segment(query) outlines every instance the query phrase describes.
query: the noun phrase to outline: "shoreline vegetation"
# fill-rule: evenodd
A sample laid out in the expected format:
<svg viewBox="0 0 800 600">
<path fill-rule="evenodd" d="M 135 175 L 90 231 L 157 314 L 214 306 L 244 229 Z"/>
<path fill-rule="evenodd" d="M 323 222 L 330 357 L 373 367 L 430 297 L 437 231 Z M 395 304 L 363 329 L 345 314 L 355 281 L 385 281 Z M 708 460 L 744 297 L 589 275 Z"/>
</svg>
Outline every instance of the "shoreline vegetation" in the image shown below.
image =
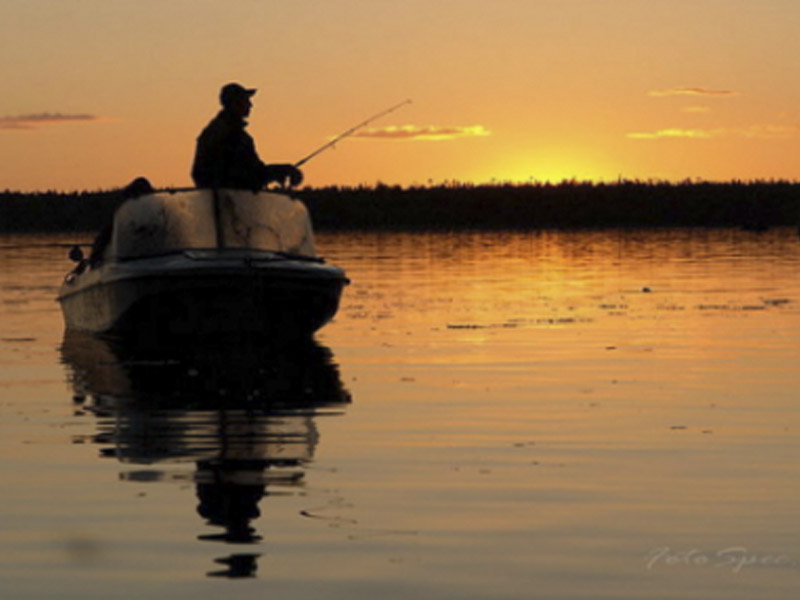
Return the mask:
<svg viewBox="0 0 800 600">
<path fill-rule="evenodd" d="M 372 186 L 304 188 L 290 193 L 307 204 L 316 230 L 372 230 L 376 231 L 502 229 L 516 230 L 617 228 L 728 227 L 761 230 L 772 227 L 800 225 L 800 183 L 787 181 L 675 182 L 621 180 L 611 183 L 582 182 L 573 180 L 559 183 L 481 184 L 448 183 L 439 185 L 402 187 L 379 184 Z M 109 222 L 114 211 L 124 200 L 123 189 L 91 192 L 0 192 L 0 233 L 88 232 L 98 230 Z"/>
</svg>

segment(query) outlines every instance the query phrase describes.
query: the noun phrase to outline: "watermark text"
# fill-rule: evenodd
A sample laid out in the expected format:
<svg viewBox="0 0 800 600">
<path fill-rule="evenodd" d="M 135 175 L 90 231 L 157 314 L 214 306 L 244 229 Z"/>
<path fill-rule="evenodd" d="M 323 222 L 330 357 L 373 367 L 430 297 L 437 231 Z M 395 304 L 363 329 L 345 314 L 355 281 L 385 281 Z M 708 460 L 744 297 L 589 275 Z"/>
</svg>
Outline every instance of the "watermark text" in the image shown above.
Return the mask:
<svg viewBox="0 0 800 600">
<path fill-rule="evenodd" d="M 651 570 L 661 567 L 703 567 L 727 569 L 735 573 L 739 573 L 748 568 L 789 568 L 796 567 L 796 563 L 787 554 L 774 554 L 754 552 L 742 546 L 733 546 L 714 551 L 706 551 L 698 549 L 679 550 L 666 546 L 651 549 L 646 558 L 646 569 Z"/>
</svg>

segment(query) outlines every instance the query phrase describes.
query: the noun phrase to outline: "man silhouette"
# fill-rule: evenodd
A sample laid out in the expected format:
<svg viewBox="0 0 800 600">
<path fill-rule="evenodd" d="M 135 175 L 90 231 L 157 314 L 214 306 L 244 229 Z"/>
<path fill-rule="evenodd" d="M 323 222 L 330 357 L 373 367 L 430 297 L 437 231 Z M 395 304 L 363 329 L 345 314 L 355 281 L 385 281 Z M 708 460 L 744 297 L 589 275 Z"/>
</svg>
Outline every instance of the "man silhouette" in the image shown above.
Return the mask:
<svg viewBox="0 0 800 600">
<path fill-rule="evenodd" d="M 222 188 L 245 189 L 256 191 L 273 182 L 278 182 L 284 185 L 297 186 L 302 182 L 303 176 L 300 170 L 290 164 L 280 164 L 268 165 L 262 162 L 257 153 L 253 139 L 245 130 L 252 105 L 251 97 L 256 93 L 256 89 L 248 89 L 237 83 L 230 83 L 221 88 L 220 99 L 222 109 L 203 130 L 197 140 L 197 145 L 191 174 L 197 188 Z"/>
</svg>

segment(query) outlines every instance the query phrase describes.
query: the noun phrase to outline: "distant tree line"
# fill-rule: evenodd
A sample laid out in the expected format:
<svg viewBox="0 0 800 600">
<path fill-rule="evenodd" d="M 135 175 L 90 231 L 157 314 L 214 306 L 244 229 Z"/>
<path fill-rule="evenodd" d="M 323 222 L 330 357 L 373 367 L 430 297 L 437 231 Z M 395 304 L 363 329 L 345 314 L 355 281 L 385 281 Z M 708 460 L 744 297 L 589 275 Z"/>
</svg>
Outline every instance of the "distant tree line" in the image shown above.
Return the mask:
<svg viewBox="0 0 800 600">
<path fill-rule="evenodd" d="M 109 222 L 116 208 L 124 199 L 121 190 L 95 192 L 74 192 L 68 193 L 51 191 L 34 193 L 23 193 L 7 191 L 0 194 L 0 232 L 70 232 L 97 231 Z"/>
<path fill-rule="evenodd" d="M 754 229 L 800 225 L 800 183 L 781 181 L 729 182 L 725 183 L 637 181 L 620 180 L 612 183 L 579 182 L 477 185 L 456 183 L 406 187 L 378 184 L 373 186 L 305 188 L 291 193 L 306 202 L 317 230 L 427 230 L 645 227 L 735 227 Z M 107 223 L 124 198 L 121 189 L 95 192 L 0 193 L 0 232 L 71 232 L 97 230 Z"/>
<path fill-rule="evenodd" d="M 520 229 L 632 227 L 734 227 L 757 228 L 800 224 L 800 184 L 787 182 L 740 182 L 720 183 L 686 182 L 679 183 L 627 181 L 604 183 L 567 181 L 557 184 L 542 183 L 485 185 L 451 184 L 438 186 L 405 188 L 381 185 L 373 187 L 342 188 L 334 187 L 301 191 L 299 195 L 306 202 L 318 229 Z"/>
</svg>

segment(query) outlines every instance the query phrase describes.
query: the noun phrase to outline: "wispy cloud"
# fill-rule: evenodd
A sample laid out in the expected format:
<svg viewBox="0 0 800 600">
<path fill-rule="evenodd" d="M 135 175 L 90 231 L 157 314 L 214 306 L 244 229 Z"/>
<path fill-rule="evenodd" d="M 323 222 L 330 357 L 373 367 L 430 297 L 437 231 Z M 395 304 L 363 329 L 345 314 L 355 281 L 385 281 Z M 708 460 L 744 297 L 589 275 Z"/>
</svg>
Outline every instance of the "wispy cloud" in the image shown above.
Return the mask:
<svg viewBox="0 0 800 600">
<path fill-rule="evenodd" d="M 369 128 L 355 133 L 353 137 L 399 140 L 446 140 L 471 137 L 483 137 L 491 135 L 491 132 L 480 125 L 466 126 L 424 126 L 406 125 L 404 126 L 391 126 L 380 128 Z"/>
<path fill-rule="evenodd" d="M 683 108 L 683 112 L 697 114 L 709 113 L 712 109 L 708 106 L 696 105 L 691 106 L 687 106 Z"/>
<path fill-rule="evenodd" d="M 768 139 L 776 139 L 792 137 L 800 133 L 800 126 L 796 125 L 755 125 L 744 128 L 734 129 L 728 130 L 729 133 L 749 138 Z"/>
<path fill-rule="evenodd" d="M 67 122 L 76 122 L 95 121 L 99 118 L 90 114 L 70 114 L 45 112 L 40 113 L 10 116 L 0 116 L 0 129 L 35 129 L 41 126 L 49 125 Z"/>
<path fill-rule="evenodd" d="M 653 90 L 649 92 L 650 96 L 658 97 L 673 96 L 697 96 L 714 97 L 737 96 L 738 92 L 730 90 L 718 90 L 696 87 L 679 87 L 659 90 Z"/>
<path fill-rule="evenodd" d="M 627 134 L 627 137 L 633 139 L 649 139 L 672 138 L 684 138 L 707 139 L 715 136 L 716 132 L 713 130 L 691 129 L 668 128 L 659 130 L 652 132 L 637 132 Z"/>
<path fill-rule="evenodd" d="M 671 128 L 663 129 L 652 132 L 642 132 L 630 133 L 625 136 L 631 139 L 648 140 L 676 138 L 701 139 L 707 139 L 725 137 L 735 137 L 753 139 L 783 139 L 795 136 L 800 132 L 800 125 L 753 125 L 746 127 L 740 127 L 705 129 L 691 129 Z"/>
</svg>

